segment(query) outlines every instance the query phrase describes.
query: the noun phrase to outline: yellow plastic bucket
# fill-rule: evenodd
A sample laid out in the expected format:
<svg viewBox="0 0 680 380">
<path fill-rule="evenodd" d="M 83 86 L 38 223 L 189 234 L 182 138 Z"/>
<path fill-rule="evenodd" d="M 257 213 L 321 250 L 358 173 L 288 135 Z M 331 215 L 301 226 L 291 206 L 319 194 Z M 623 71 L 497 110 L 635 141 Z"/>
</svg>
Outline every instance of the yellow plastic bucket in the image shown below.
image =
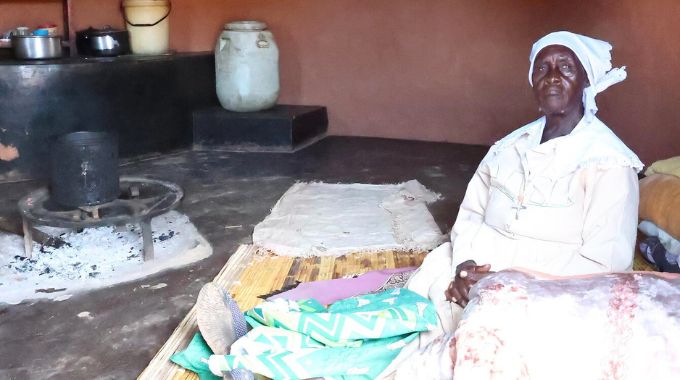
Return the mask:
<svg viewBox="0 0 680 380">
<path fill-rule="evenodd" d="M 170 0 L 122 0 L 121 7 L 126 24 L 130 37 L 131 50 L 133 54 L 148 55 L 163 54 L 169 52 L 169 15 L 171 11 L 171 4 Z"/>
</svg>

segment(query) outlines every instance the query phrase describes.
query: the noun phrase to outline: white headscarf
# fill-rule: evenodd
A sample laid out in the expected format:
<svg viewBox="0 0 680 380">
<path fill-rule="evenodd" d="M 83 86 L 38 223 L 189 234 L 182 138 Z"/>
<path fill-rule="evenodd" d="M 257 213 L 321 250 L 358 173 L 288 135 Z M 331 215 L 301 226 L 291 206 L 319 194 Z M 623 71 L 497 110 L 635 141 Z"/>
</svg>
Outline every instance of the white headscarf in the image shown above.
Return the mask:
<svg viewBox="0 0 680 380">
<path fill-rule="evenodd" d="M 549 34 L 540 39 L 533 45 L 530 57 L 529 82 L 533 87 L 532 75 L 535 58 L 542 49 L 551 45 L 559 45 L 564 46 L 572 50 L 586 71 L 590 86 L 584 89 L 583 98 L 585 121 L 591 121 L 598 109 L 595 100 L 595 96 L 609 87 L 626 79 L 627 75 L 624 67 L 612 69 L 611 54 L 612 46 L 608 42 L 565 31 L 557 31 Z"/>
</svg>

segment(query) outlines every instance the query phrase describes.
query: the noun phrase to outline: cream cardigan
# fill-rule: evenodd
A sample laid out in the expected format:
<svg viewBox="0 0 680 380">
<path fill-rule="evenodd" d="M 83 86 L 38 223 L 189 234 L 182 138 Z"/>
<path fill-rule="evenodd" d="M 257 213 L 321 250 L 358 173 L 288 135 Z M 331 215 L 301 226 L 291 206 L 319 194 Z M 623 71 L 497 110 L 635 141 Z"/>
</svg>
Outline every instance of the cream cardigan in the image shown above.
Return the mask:
<svg viewBox="0 0 680 380">
<path fill-rule="evenodd" d="M 556 275 L 568 275 L 614 271 L 623 271 L 631 269 L 636 236 L 637 214 L 639 199 L 637 173 L 644 167 L 637 156 L 596 117 L 589 122 L 583 119 L 570 134 L 539 144 L 546 119 L 542 118 L 515 131 L 495 144 L 480 164 L 468 187 L 451 234 L 453 246 L 453 267 L 470 258 L 480 265 L 489 263 L 494 271 L 512 267 L 521 267 Z"/>
</svg>

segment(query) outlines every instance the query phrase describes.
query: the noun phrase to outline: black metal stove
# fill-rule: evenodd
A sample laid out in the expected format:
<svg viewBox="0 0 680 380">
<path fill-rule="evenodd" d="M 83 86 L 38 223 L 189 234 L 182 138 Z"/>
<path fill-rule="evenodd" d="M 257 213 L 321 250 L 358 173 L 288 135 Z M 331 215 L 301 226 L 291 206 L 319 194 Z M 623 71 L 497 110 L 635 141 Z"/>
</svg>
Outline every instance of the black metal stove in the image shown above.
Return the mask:
<svg viewBox="0 0 680 380">
<path fill-rule="evenodd" d="M 89 227 L 116 226 L 139 223 L 142 231 L 143 245 L 143 257 L 145 261 L 153 259 L 154 253 L 152 234 L 150 223 L 151 218 L 164 213 L 176 207 L 183 196 L 183 190 L 174 183 L 138 177 L 120 177 L 120 197 L 112 201 L 92 206 L 85 206 L 69 209 L 53 201 L 47 188 L 41 188 L 30 193 L 19 201 L 18 205 L 22 216 L 26 257 L 30 258 L 32 254 L 33 239 L 31 231 L 33 227 L 38 225 L 73 229 L 78 230 Z"/>
</svg>

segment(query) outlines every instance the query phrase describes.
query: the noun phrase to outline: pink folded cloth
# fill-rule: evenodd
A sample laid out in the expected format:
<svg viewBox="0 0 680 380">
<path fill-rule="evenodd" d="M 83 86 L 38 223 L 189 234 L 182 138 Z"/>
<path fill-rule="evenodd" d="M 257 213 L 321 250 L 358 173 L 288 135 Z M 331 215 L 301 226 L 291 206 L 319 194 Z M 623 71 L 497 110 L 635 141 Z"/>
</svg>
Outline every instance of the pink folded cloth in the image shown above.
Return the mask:
<svg viewBox="0 0 680 380">
<path fill-rule="evenodd" d="M 275 295 L 268 298 L 270 300 L 282 298 L 296 301 L 306 299 L 314 299 L 325 305 L 331 304 L 339 300 L 369 293 L 378 290 L 385 285 L 389 285 L 388 282 L 394 275 L 402 274 L 414 271 L 417 267 L 400 268 L 371 271 L 354 278 L 345 278 L 301 283 L 295 288 Z"/>
</svg>

